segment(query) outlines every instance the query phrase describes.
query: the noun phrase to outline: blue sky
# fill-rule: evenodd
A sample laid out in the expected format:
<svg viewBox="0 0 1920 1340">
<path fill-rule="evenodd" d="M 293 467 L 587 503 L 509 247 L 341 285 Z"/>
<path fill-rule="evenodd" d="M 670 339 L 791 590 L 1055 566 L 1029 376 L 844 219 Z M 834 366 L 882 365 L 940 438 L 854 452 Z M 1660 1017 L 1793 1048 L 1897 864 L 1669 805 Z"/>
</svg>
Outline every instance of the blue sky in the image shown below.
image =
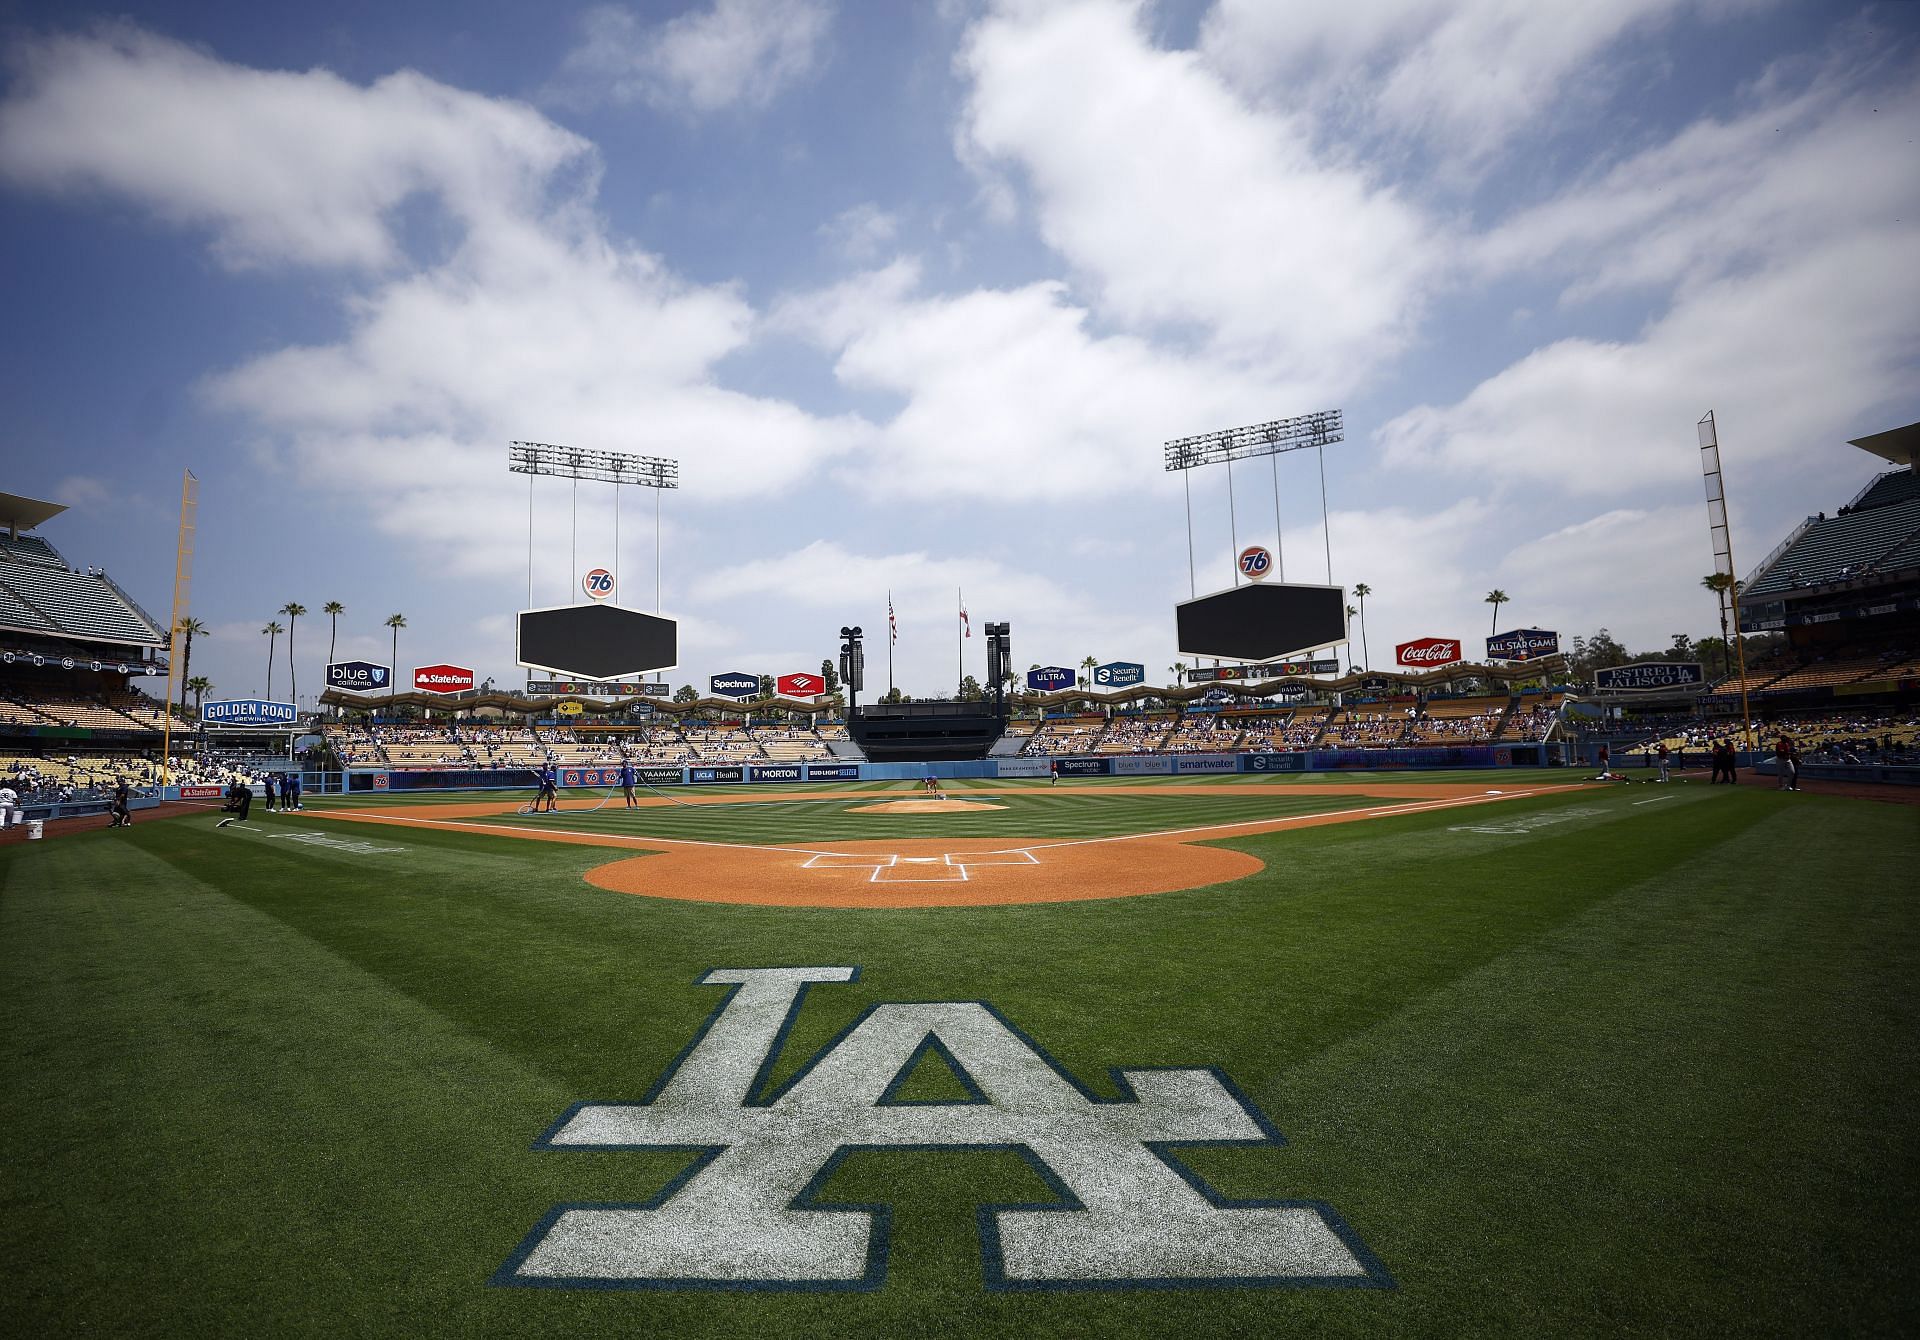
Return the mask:
<svg viewBox="0 0 1920 1340">
<path fill-rule="evenodd" d="M 1371 659 L 1416 636 L 1485 636 L 1489 587 L 1511 594 L 1501 625 L 1612 631 L 1638 647 L 1714 626 L 1693 420 L 1718 411 L 1743 572 L 1807 512 L 1846 502 L 1875 466 L 1844 440 L 1920 418 L 1920 152 L 1919 7 L 1711 0 L 1560 6 L 1493 0 L 994 4 L 733 0 L 626 6 L 45 6 L 0 2 L 0 302 L 5 309 L 6 488 L 72 504 L 46 531 L 74 562 L 103 565 L 164 618 L 181 469 L 203 480 L 193 613 L 213 628 L 193 659 L 224 694 L 265 688 L 265 623 L 284 602 L 342 600 L 341 654 L 386 656 L 385 616 L 403 612 L 402 666 L 449 661 L 515 680 L 510 619 L 528 590 L 526 489 L 503 460 L 514 437 L 680 458 L 684 488 L 665 500 L 664 610 L 682 620 L 681 682 L 718 671 L 816 668 L 847 621 L 882 630 L 889 588 L 901 619 L 897 680 L 918 695 L 953 685 L 956 587 L 976 621 L 1010 619 L 1019 664 L 1133 659 L 1158 676 L 1175 658 L 1171 609 L 1190 589 L 1181 491 L 1158 463 L 1165 438 L 1339 406 L 1349 441 L 1327 452 L 1333 580 L 1367 583 Z M 1238 471 L 1232 538 L 1224 474 L 1194 479 L 1200 591 L 1228 584 L 1233 543 L 1274 542 L 1272 479 L 1260 468 Z M 1288 575 L 1325 580 L 1317 475 L 1310 453 L 1284 460 L 1279 478 Z M 565 603 L 577 590 L 564 485 L 536 490 L 534 604 Z M 626 495 L 619 566 L 627 603 L 653 607 L 650 500 Z M 609 496 L 582 493 L 578 569 L 614 562 Z M 325 621 L 310 615 L 298 639 L 302 690 L 319 686 Z"/>
</svg>

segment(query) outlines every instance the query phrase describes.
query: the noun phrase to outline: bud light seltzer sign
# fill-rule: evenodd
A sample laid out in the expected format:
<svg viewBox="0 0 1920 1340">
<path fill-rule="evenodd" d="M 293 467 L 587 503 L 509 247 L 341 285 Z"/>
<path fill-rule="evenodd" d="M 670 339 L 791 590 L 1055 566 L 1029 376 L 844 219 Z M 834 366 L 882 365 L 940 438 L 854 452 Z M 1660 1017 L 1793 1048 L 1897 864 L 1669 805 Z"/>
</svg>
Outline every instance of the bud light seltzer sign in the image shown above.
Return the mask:
<svg viewBox="0 0 1920 1340">
<path fill-rule="evenodd" d="M 1462 659 L 1460 640 L 1429 637 L 1398 645 L 1396 649 L 1396 663 L 1401 666 L 1419 669 L 1430 669 L 1458 662 Z"/>
<path fill-rule="evenodd" d="M 1680 662 L 1644 662 L 1619 667 L 1596 670 L 1594 680 L 1595 688 L 1604 691 L 1637 691 L 1655 689 L 1696 687 L 1705 684 L 1704 668 L 1700 663 Z"/>
</svg>

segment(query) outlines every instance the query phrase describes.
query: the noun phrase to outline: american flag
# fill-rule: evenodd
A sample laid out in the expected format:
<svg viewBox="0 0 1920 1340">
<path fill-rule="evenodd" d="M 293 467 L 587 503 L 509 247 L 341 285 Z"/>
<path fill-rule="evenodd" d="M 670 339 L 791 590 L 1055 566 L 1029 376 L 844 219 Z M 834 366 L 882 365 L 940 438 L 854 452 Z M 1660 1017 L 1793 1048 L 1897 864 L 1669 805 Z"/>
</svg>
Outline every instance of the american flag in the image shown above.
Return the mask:
<svg viewBox="0 0 1920 1340">
<path fill-rule="evenodd" d="M 965 637 L 970 638 L 971 634 L 969 617 L 964 602 L 963 594 L 960 599 L 959 616 Z"/>
<path fill-rule="evenodd" d="M 891 597 L 889 592 L 888 601 L 888 612 L 890 639 L 890 644 L 897 644 L 898 635 L 896 619 Z"/>
</svg>

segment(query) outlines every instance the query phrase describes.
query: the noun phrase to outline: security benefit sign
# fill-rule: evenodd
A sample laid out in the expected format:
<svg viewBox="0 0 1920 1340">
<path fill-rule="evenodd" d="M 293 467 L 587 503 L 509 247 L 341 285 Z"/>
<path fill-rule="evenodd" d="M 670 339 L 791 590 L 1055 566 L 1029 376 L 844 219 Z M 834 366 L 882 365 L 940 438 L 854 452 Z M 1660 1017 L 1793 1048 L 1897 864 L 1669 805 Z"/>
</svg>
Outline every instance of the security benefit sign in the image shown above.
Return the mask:
<svg viewBox="0 0 1920 1340">
<path fill-rule="evenodd" d="M 208 700 L 201 703 L 201 722 L 211 726 L 293 727 L 297 719 L 296 709 L 291 703 L 254 699 L 237 700 Z"/>
<path fill-rule="evenodd" d="M 1195 1285 L 1391 1287 L 1391 1278 L 1329 1205 L 1307 1200 L 1229 1201 L 1180 1160 L 1185 1146 L 1279 1144 L 1282 1137 L 1224 1075 L 1212 1068 L 1115 1070 L 1116 1100 L 1094 1095 L 987 1002 L 879 1003 L 781 1085 L 762 1091 L 809 985 L 855 981 L 856 967 L 716 968 L 699 984 L 727 989 L 726 1000 L 641 1102 L 583 1102 L 568 1110 L 534 1145 L 543 1150 L 626 1151 L 657 1149 L 698 1155 L 656 1195 L 633 1204 L 561 1203 L 542 1219 L 493 1277 L 496 1284 L 556 1288 L 876 1289 L 886 1281 L 892 1217 L 882 1206 L 834 1204 L 819 1191 L 849 1151 L 1011 1149 L 1022 1155 L 1053 1191 L 1053 1204 L 985 1205 L 977 1216 L 986 1285 L 993 1288 L 1058 1289 Z M 966 1097 L 936 1102 L 897 1097 L 921 1066 L 944 1066 Z M 555 1166 L 555 1183 L 599 1184 L 601 1173 Z"/>
<path fill-rule="evenodd" d="M 1594 688 L 1600 691 L 1634 691 L 1699 687 L 1705 684 L 1705 672 L 1701 663 L 1656 661 L 1639 663 L 1595 671 Z"/>
<path fill-rule="evenodd" d="M 1519 629 L 1497 634 L 1486 639 L 1486 656 L 1489 661 L 1525 661 L 1558 654 L 1560 649 L 1558 631 L 1535 629 Z"/>
<path fill-rule="evenodd" d="M 1115 688 L 1135 686 L 1145 682 L 1145 666 L 1139 663 L 1114 662 L 1097 666 L 1093 671 L 1092 682 L 1099 688 Z"/>
<path fill-rule="evenodd" d="M 327 688 L 358 692 L 383 691 L 391 687 L 391 672 L 389 667 L 364 661 L 329 663 L 326 669 Z"/>
<path fill-rule="evenodd" d="M 1053 692 L 1075 687 L 1076 677 L 1072 670 L 1062 667 L 1039 667 L 1026 672 L 1026 682 L 1029 689 L 1038 692 Z"/>
</svg>

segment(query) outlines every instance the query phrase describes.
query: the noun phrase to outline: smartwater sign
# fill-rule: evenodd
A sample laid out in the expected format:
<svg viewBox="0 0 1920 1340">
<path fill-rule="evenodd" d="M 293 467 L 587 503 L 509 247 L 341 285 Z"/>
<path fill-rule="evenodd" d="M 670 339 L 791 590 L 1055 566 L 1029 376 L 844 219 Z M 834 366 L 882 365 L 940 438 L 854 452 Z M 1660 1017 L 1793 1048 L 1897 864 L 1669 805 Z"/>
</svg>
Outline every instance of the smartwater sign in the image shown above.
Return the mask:
<svg viewBox="0 0 1920 1340">
<path fill-rule="evenodd" d="M 1633 691 L 1704 686 L 1705 680 L 1704 667 L 1698 663 L 1670 662 L 1644 662 L 1635 664 L 1595 671 L 1595 689 L 1603 691 Z"/>
<path fill-rule="evenodd" d="M 297 716 L 293 703 L 249 699 L 204 701 L 201 708 L 201 720 L 205 725 L 240 726 L 291 727 L 295 725 Z"/>
<path fill-rule="evenodd" d="M 330 689 L 365 692 L 386 690 L 392 684 L 390 667 L 363 661 L 330 663 L 326 668 L 326 682 Z"/>
<path fill-rule="evenodd" d="M 1119 688 L 1143 684 L 1145 677 L 1145 667 L 1138 663 L 1115 662 L 1097 666 L 1093 672 L 1093 684 L 1102 688 Z"/>
<path fill-rule="evenodd" d="M 1041 667 L 1027 671 L 1026 680 L 1029 689 L 1039 692 L 1054 692 L 1074 687 L 1076 681 L 1073 670 L 1062 667 Z"/>
</svg>

